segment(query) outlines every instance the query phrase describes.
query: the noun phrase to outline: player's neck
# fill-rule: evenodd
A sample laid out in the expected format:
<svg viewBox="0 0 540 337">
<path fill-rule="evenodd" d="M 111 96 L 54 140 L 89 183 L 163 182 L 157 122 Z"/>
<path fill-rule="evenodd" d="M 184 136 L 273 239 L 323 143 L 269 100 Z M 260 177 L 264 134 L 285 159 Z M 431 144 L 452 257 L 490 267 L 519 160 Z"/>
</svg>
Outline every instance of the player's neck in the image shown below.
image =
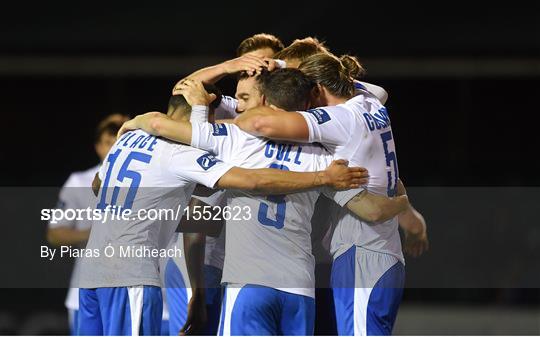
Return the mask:
<svg viewBox="0 0 540 337">
<path fill-rule="evenodd" d="M 172 119 L 176 121 L 189 121 L 190 117 L 190 114 L 177 111 L 172 111 L 174 112 L 168 112 L 168 114 L 167 115 Z"/>
<path fill-rule="evenodd" d="M 348 98 L 333 96 L 335 95 L 327 95 L 326 98 L 326 105 L 329 106 L 333 106 L 344 103 L 348 100 Z"/>
<path fill-rule="evenodd" d="M 344 103 L 349 99 L 345 97 L 343 97 L 337 96 L 332 94 L 329 90 L 322 86 L 320 86 L 320 97 L 322 105 L 331 106 L 333 106 Z"/>
</svg>

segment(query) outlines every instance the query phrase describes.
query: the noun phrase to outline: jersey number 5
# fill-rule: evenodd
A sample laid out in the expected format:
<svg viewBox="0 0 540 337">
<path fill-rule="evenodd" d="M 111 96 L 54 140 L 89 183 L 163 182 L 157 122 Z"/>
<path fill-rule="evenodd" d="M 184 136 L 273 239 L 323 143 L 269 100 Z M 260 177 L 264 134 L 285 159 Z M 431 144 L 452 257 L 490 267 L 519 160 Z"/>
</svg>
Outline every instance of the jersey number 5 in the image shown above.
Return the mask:
<svg viewBox="0 0 540 337">
<path fill-rule="evenodd" d="M 398 173 L 398 169 L 397 160 L 395 152 L 395 148 L 391 131 L 388 131 L 381 134 L 385 155 L 386 160 L 386 164 L 389 169 L 387 172 L 388 185 L 387 188 L 387 196 L 392 197 L 396 196 L 397 192 Z M 388 148 L 391 147 L 391 149 Z"/>
</svg>

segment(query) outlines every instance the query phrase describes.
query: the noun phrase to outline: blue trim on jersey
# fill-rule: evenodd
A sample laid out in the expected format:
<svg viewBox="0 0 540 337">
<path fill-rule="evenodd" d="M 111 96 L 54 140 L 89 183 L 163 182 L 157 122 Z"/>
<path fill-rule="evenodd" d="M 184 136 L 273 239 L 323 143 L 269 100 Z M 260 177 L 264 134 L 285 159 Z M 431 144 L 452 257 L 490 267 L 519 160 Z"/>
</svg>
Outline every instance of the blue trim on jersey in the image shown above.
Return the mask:
<svg viewBox="0 0 540 337">
<path fill-rule="evenodd" d="M 354 300 L 356 247 L 353 246 L 334 261 L 332 265 L 331 280 L 331 286 L 333 290 L 334 306 L 337 330 L 339 335 L 354 335 L 354 321 L 353 316 Z"/>
<path fill-rule="evenodd" d="M 356 81 L 354 81 L 354 86 L 356 89 L 360 89 L 363 90 L 368 91 L 368 90 L 365 86 L 360 83 Z"/>
<path fill-rule="evenodd" d="M 231 335 L 313 335 L 314 331 L 315 315 L 315 302 L 313 298 L 305 296 L 289 293 L 272 288 L 255 285 L 246 285 L 240 290 L 233 307 L 231 315 Z"/>
<path fill-rule="evenodd" d="M 188 301 L 185 281 L 182 274 L 173 259 L 169 259 L 166 266 L 165 271 L 164 281 L 166 289 L 167 298 L 169 309 L 169 334 L 172 336 L 178 336 L 180 330 L 184 325 L 187 319 L 188 307 Z"/>
<path fill-rule="evenodd" d="M 127 287 L 114 287 L 110 288 L 79 289 L 79 314 L 78 335 L 132 335 L 131 322 L 130 304 Z M 141 318 L 141 322 L 139 330 L 139 335 L 160 335 L 162 316 L 162 308 L 163 302 L 161 288 L 152 286 L 145 286 L 143 290 L 143 296 Z"/>
<path fill-rule="evenodd" d="M 370 295 L 367 310 L 367 335 L 381 335 L 388 336 L 392 334 L 393 327 L 396 319 L 400 303 L 402 298 L 405 279 L 405 271 L 402 262 L 397 262 L 378 280 Z"/>
</svg>

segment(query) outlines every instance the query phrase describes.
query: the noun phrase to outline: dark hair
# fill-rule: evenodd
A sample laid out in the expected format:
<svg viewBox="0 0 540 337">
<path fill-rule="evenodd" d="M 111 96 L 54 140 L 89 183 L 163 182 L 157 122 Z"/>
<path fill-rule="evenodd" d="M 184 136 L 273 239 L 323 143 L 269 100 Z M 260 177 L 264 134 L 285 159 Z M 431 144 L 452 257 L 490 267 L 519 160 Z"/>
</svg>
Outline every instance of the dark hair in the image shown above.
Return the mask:
<svg viewBox="0 0 540 337">
<path fill-rule="evenodd" d="M 106 134 L 116 136 L 122 124 L 118 124 L 117 122 L 108 122 L 101 127 L 96 130 L 95 139 L 95 143 L 99 143 L 102 137 L 102 136 Z"/>
<path fill-rule="evenodd" d="M 339 97 L 353 97 L 355 91 L 354 80 L 364 74 L 364 70 L 356 58 L 348 55 L 344 55 L 340 59 L 331 54 L 325 53 L 319 53 L 309 57 L 302 62 L 299 67 L 303 72 L 315 82 L 322 85 L 332 94 Z"/>
<path fill-rule="evenodd" d="M 260 49 L 264 48 L 268 48 L 273 49 L 274 53 L 278 52 L 284 48 L 284 46 L 280 39 L 273 35 L 264 33 L 260 33 L 252 36 L 243 40 L 239 45 L 237 49 L 237 56 L 241 56 L 247 53 Z"/>
<path fill-rule="evenodd" d="M 168 104 L 168 109 L 174 111 L 178 109 L 182 109 L 186 111 L 191 111 L 191 107 L 188 103 L 183 95 L 174 95 L 170 97 Z M 216 99 L 210 104 L 210 107 L 215 109 L 219 106 L 222 98 L 222 92 L 216 85 L 203 83 L 203 85 L 208 94 L 212 94 L 212 93 L 216 95 Z"/>
<path fill-rule="evenodd" d="M 319 53 L 329 53 L 328 48 L 324 44 L 324 43 L 313 37 L 307 37 L 303 39 L 297 39 L 293 41 L 290 45 L 274 55 L 274 58 L 283 60 L 290 59 L 297 59 L 301 61 L 314 54 Z"/>
<path fill-rule="evenodd" d="M 289 111 L 296 111 L 305 110 L 310 98 L 311 92 L 315 85 L 313 81 L 300 70 L 291 68 L 286 68 L 282 69 L 277 69 L 271 72 L 264 71 L 258 76 L 258 80 L 261 92 L 269 103 L 279 108 Z"/>
<path fill-rule="evenodd" d="M 128 115 L 120 114 L 116 113 L 108 116 L 101 121 L 98 125 L 96 129 L 94 139 L 95 143 L 98 143 L 101 139 L 101 137 L 105 134 L 116 136 L 120 128 L 124 122 L 130 119 Z"/>
</svg>

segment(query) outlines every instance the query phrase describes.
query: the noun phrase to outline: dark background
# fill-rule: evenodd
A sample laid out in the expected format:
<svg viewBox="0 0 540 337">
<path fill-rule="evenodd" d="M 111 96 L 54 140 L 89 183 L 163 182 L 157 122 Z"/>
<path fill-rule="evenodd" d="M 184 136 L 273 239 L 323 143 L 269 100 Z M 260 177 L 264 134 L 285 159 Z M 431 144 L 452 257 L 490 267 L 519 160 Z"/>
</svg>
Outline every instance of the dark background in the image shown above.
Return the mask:
<svg viewBox="0 0 540 337">
<path fill-rule="evenodd" d="M 59 1 L 2 5 L 0 12 L 0 115 L 3 119 L 0 186 L 25 187 L 45 186 L 60 187 L 71 172 L 88 168 L 98 162 L 93 150 L 94 126 L 108 113 L 119 112 L 134 115 L 152 110 L 165 110 L 171 88 L 177 80 L 195 70 L 233 57 L 237 44 L 254 33 L 265 32 L 275 34 L 287 45 L 294 39 L 313 35 L 325 41 L 335 54 L 349 53 L 359 56 L 368 70 L 367 81 L 383 86 L 389 93 L 388 109 L 390 113 L 399 156 L 400 174 L 408 186 L 417 187 L 417 207 L 427 215 L 432 251 L 419 260 L 408 259 L 408 287 L 403 304 L 481 305 L 509 308 L 539 308 L 540 298 L 537 282 L 540 264 L 535 248 L 540 246 L 540 238 L 531 234 L 539 226 L 532 202 L 526 221 L 504 223 L 502 230 L 487 233 L 491 222 L 481 223 L 486 232 L 471 230 L 471 214 L 477 215 L 493 208 L 475 207 L 473 199 L 452 224 L 442 224 L 445 217 L 423 202 L 430 199 L 424 187 L 536 187 L 540 184 L 536 116 L 539 111 L 536 101 L 540 87 L 540 3 L 516 1 L 502 5 L 485 2 L 384 2 L 290 2 L 286 3 L 161 1 L 142 4 L 118 1 L 107 3 Z M 421 287 L 409 283 L 437 273 L 433 269 L 449 263 L 466 281 L 468 272 L 475 268 L 467 258 L 492 247 L 494 241 L 500 254 L 507 250 L 513 254 L 507 263 L 514 263 L 532 275 L 529 281 L 503 284 L 503 290 L 491 284 L 465 283 L 455 289 L 442 283 Z M 63 311 L 64 289 L 1 289 L 0 294 L 0 333 L 4 315 L 22 324 L 32 312 Z M 4 223 L 3 249 L 16 242 L 24 248 L 23 238 L 38 244 L 43 242 L 45 224 L 30 220 L 19 224 Z M 522 212 L 518 205 L 523 194 L 518 188 L 514 198 L 499 206 Z M 219 82 L 226 93 L 234 94 L 234 80 Z M 55 277 L 67 276 L 67 269 L 57 265 Z M 17 326 L 4 330 L 13 333 L 22 332 Z M 539 326 L 526 333 L 540 334 Z M 10 204 L 3 193 L 3 207 Z M 528 225 L 526 230 L 516 224 Z M 32 265 L 20 263 L 31 270 Z"/>
</svg>

